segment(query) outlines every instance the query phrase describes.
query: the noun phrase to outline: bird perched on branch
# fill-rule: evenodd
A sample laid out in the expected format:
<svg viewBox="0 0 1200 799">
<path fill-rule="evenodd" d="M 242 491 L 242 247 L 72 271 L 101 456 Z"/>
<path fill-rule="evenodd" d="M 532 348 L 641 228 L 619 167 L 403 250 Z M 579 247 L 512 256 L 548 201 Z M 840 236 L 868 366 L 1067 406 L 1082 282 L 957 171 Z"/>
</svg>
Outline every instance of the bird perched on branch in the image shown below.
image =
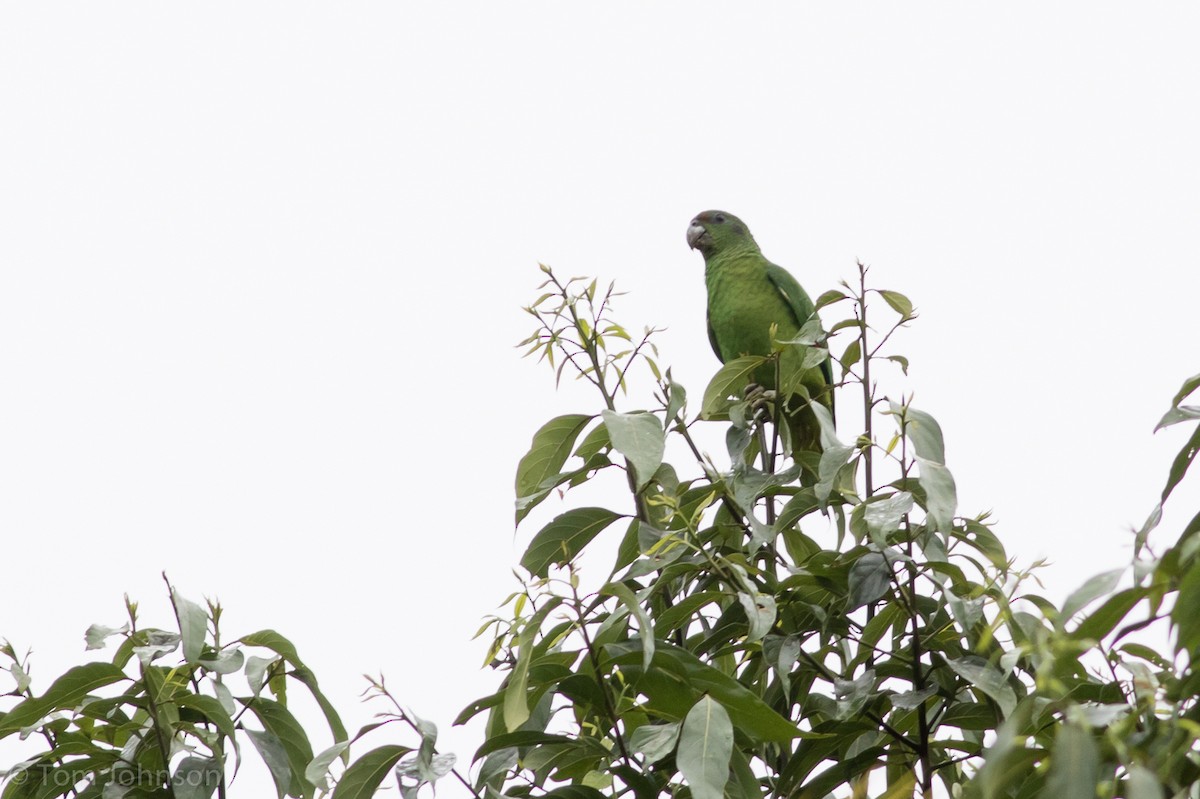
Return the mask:
<svg viewBox="0 0 1200 799">
<path fill-rule="evenodd" d="M 790 273 L 765 258 L 745 223 L 730 213 L 710 209 L 697 215 L 687 227 L 688 246 L 701 252 L 705 261 L 708 334 L 712 348 L 723 364 L 743 356 L 770 356 L 779 350 L 778 363 L 768 362 L 756 370 L 752 378 L 769 397 L 779 388 L 776 377 L 788 393 L 775 399 L 777 415 L 781 408 L 789 435 L 789 451 L 795 459 L 798 453 L 821 453 L 819 425 L 809 402 L 819 402 L 833 412 L 832 373 L 828 358 L 813 363 L 813 348 L 794 344 L 776 344 L 796 340 L 805 324 L 816 318 L 813 301 Z"/>
</svg>

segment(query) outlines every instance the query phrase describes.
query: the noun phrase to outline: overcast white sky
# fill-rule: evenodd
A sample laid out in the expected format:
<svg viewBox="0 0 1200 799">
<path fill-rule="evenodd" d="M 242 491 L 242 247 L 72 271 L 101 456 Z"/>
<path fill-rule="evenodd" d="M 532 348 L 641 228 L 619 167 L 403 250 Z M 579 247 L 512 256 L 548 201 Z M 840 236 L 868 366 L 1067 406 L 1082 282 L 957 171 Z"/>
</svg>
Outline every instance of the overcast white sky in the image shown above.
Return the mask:
<svg viewBox="0 0 1200 799">
<path fill-rule="evenodd" d="M 662 359 L 697 398 L 717 365 L 705 338 L 702 260 L 683 242 L 687 221 L 703 208 L 722 207 L 746 219 L 766 253 L 817 295 L 869 261 L 877 285 L 908 293 L 922 317 L 898 343 L 914 364 L 904 390 L 941 420 L 964 514 L 993 508 L 1003 540 L 1025 562 L 1048 556 L 1047 593 L 1058 598 L 1093 573 L 1128 562 L 1129 533 L 1150 511 L 1181 433 L 1150 434 L 1180 381 L 1199 370 L 1200 11 L 1194 3 L 821 4 L 315 3 L 128 3 L 10 3 L 0 7 L 0 527 L 6 552 L 0 588 L 0 636 L 35 650 L 35 690 L 82 656 L 87 624 L 121 622 L 124 591 L 142 601 L 145 625 L 172 623 L 159 575 L 165 569 L 184 594 L 223 600 L 227 635 L 273 627 L 291 637 L 353 727 L 365 720 L 360 673 L 384 671 L 398 696 L 440 727 L 466 762 L 480 735 L 448 729 L 459 707 L 498 686 L 470 635 L 514 584 L 510 571 L 535 527 L 512 534 L 512 475 L 533 431 L 553 414 L 597 408 L 575 387 L 556 394 L 549 372 L 517 357 L 542 260 L 565 274 L 599 275 L 629 292 L 617 309 L 627 326 L 662 325 Z M 1192 480 L 1163 527 L 1190 517 L 1200 496 Z"/>
</svg>

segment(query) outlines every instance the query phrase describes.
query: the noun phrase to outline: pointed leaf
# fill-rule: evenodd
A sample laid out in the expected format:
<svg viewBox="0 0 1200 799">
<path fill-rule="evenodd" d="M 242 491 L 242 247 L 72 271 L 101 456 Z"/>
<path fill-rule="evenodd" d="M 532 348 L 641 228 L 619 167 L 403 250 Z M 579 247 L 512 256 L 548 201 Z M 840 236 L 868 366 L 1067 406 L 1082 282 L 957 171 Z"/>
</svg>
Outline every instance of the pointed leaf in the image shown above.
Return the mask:
<svg viewBox="0 0 1200 799">
<path fill-rule="evenodd" d="M 346 771 L 338 782 L 332 795 L 332 799 L 373 799 L 379 786 L 400 759 L 406 754 L 412 751 L 409 747 L 398 745 L 384 745 L 370 751 L 354 762 Z"/>
<path fill-rule="evenodd" d="M 95 662 L 71 668 L 59 677 L 42 696 L 29 698 L 19 703 L 7 713 L 0 716 L 0 738 L 34 724 L 55 710 L 74 709 L 88 694 L 97 689 L 116 682 L 128 679 L 122 670 L 111 664 L 102 662 Z"/>
<path fill-rule="evenodd" d="M 918 456 L 915 459 L 919 467 L 918 481 L 926 495 L 926 511 L 933 529 L 944 532 L 952 529 L 957 506 L 956 485 L 952 474 L 945 465 L 927 460 Z"/>
<path fill-rule="evenodd" d="M 702 402 L 701 411 L 701 418 L 710 418 L 725 411 L 727 399 L 732 396 L 739 396 L 743 390 L 751 381 L 751 374 L 768 359 L 756 356 L 748 356 L 735 359 L 725 364 L 713 377 L 706 388 Z"/>
<path fill-rule="evenodd" d="M 189 664 L 194 664 L 198 661 L 203 648 L 207 630 L 208 615 L 202 607 L 182 596 L 176 589 L 171 588 L 171 596 L 178 618 L 185 661 Z"/>
<path fill-rule="evenodd" d="M 738 599 L 746 614 L 749 625 L 749 629 L 745 638 L 745 643 L 752 643 L 762 639 L 772 628 L 775 622 L 777 611 L 775 598 L 769 594 L 742 591 L 737 593 Z"/>
<path fill-rule="evenodd" d="M 179 764 L 172 778 L 172 792 L 174 799 L 209 799 L 219 786 L 223 777 L 223 772 L 219 761 L 209 758 L 185 757 Z"/>
<path fill-rule="evenodd" d="M 1200 388 L 1200 374 L 1196 374 L 1186 379 L 1179 390 L 1173 398 L 1171 403 L 1172 407 L 1178 407 L 1182 401 L 1198 388 Z"/>
<path fill-rule="evenodd" d="M 1086 730 L 1073 724 L 1064 724 L 1058 728 L 1050 761 L 1050 766 L 1043 795 L 1057 799 L 1095 799 L 1097 785 L 1100 775 L 1099 753 L 1092 735 Z"/>
<path fill-rule="evenodd" d="M 581 414 L 571 414 L 554 418 L 541 427 L 534 435 L 530 449 L 518 464 L 515 485 L 517 499 L 533 494 L 544 480 L 558 473 L 569 456 L 578 436 L 593 417 Z"/>
<path fill-rule="evenodd" d="M 1164 793 L 1160 781 L 1155 773 L 1140 765 L 1133 765 L 1128 771 L 1127 790 L 1125 794 L 1129 799 L 1162 799 Z"/>
<path fill-rule="evenodd" d="M 876 552 L 868 552 L 858 557 L 851 568 L 848 578 L 849 594 L 847 598 L 847 610 L 852 610 L 875 602 L 886 594 L 892 579 L 892 571 L 884 555 Z"/>
<path fill-rule="evenodd" d="M 525 623 L 518 636 L 517 647 L 517 661 L 504 689 L 503 704 L 503 718 L 507 732 L 514 732 L 530 717 L 529 700 L 527 692 L 527 684 L 530 667 L 534 657 L 534 642 L 544 620 L 562 601 L 562 597 L 553 597 L 542 605 Z"/>
<path fill-rule="evenodd" d="M 670 421 L 675 419 L 686 403 L 686 388 L 680 384 L 671 381 L 669 384 L 667 405 L 665 415 L 669 426 Z M 668 381 L 670 378 L 668 371 Z"/>
<path fill-rule="evenodd" d="M 909 492 L 901 491 L 889 497 L 874 501 L 870 501 L 863 505 L 863 516 L 873 540 L 881 542 L 889 534 L 899 529 L 901 518 L 913 508 L 913 497 Z"/>
<path fill-rule="evenodd" d="M 1200 424 L 1189 440 L 1176 456 L 1171 466 L 1167 482 L 1161 494 L 1161 501 L 1165 502 L 1174 489 L 1184 477 L 1196 455 L 1200 450 Z"/>
<path fill-rule="evenodd" d="M 1177 393 L 1173 398 L 1172 405 L 1178 405 L 1193 392 L 1200 387 L 1200 374 L 1196 374 L 1186 379 Z"/>
<path fill-rule="evenodd" d="M 311 799 L 315 794 L 315 787 L 304 775 L 313 758 L 311 745 L 303 728 L 287 708 L 278 702 L 259 696 L 238 699 L 256 715 L 266 730 L 282 748 L 290 774 L 287 794 Z M 272 766 L 273 774 L 277 767 Z"/>
<path fill-rule="evenodd" d="M 291 780 L 292 776 L 286 752 L 280 741 L 268 732 L 246 729 L 246 733 L 267 766 L 275 784 L 278 799 L 282 799 L 290 792 Z"/>
<path fill-rule="evenodd" d="M 649 669 L 655 650 L 655 635 L 653 623 L 633 592 L 628 586 L 620 582 L 610 582 L 599 591 L 601 595 L 610 595 L 619 598 L 638 621 L 638 632 L 643 648 L 643 668 Z"/>
<path fill-rule="evenodd" d="M 316 755 L 305 770 L 305 778 L 316 786 L 318 790 L 324 792 L 328 790 L 329 769 L 333 761 L 344 755 L 351 745 L 351 741 L 342 741 L 336 743 Z"/>
<path fill-rule="evenodd" d="M 853 367 L 861 360 L 861 340 L 856 338 L 849 343 L 839 360 L 842 368 L 841 374 L 844 379 Z"/>
<path fill-rule="evenodd" d="M 674 749 L 679 736 L 681 724 L 677 722 L 663 724 L 645 724 L 637 728 L 630 737 L 630 747 L 635 751 L 644 755 L 650 763 L 658 762 L 671 753 Z"/>
<path fill-rule="evenodd" d="M 105 645 L 105 639 L 113 635 L 127 633 L 130 629 L 127 623 L 118 628 L 107 627 L 102 625 L 93 624 L 86 630 L 85 634 L 86 650 L 102 649 Z"/>
<path fill-rule="evenodd" d="M 722 799 L 729 774 L 729 768 L 733 742 L 733 728 L 729 717 L 722 705 L 706 694 L 692 708 L 684 719 L 680 735 L 676 764 L 691 788 L 694 799 Z"/>
<path fill-rule="evenodd" d="M 998 704 L 1005 717 L 1011 716 L 1017 704 L 1016 694 L 999 669 L 976 656 L 968 656 L 958 659 L 946 659 L 947 665 L 959 676 L 977 688 Z"/>
<path fill-rule="evenodd" d="M 521 565 L 534 576 L 546 578 L 550 565 L 567 563 L 585 547 L 596 535 L 621 516 L 607 509 L 594 507 L 584 507 L 570 510 L 558 516 L 538 533 L 533 538 L 522 558 Z"/>
<path fill-rule="evenodd" d="M 638 491 L 646 485 L 662 463 L 665 445 L 665 434 L 658 417 L 648 412 L 620 413 L 604 409 L 602 416 L 613 445 L 633 467 Z"/>
<path fill-rule="evenodd" d="M 904 431 L 919 457 L 937 464 L 945 464 L 944 440 L 940 425 L 930 414 L 910 406 L 905 408 L 893 402 L 890 406 L 892 413 L 898 417 L 903 416 L 906 422 Z"/>
<path fill-rule="evenodd" d="M 175 700 L 177 705 L 193 710 L 199 713 L 207 720 L 215 725 L 221 733 L 231 739 L 236 737 L 236 729 L 232 719 L 218 699 L 204 695 L 187 693 L 180 696 Z"/>
<path fill-rule="evenodd" d="M 1113 593 L 1125 569 L 1117 569 L 1096 575 L 1087 580 L 1084 584 L 1069 595 L 1064 603 L 1060 621 L 1060 628 L 1069 619 L 1095 599 Z"/>
<path fill-rule="evenodd" d="M 848 299 L 848 295 L 841 291 L 836 289 L 832 289 L 824 292 L 818 297 L 814 309 L 819 310 L 827 306 L 843 300 Z"/>
<path fill-rule="evenodd" d="M 232 647 L 223 650 L 214 657 L 202 657 L 196 662 L 204 669 L 222 675 L 235 673 L 243 667 L 245 660 L 244 654 L 240 648 Z"/>
<path fill-rule="evenodd" d="M 913 307 L 911 301 L 904 295 L 898 292 L 890 290 L 879 290 L 878 292 L 893 310 L 900 314 L 903 319 L 909 319 L 913 317 Z"/>
</svg>

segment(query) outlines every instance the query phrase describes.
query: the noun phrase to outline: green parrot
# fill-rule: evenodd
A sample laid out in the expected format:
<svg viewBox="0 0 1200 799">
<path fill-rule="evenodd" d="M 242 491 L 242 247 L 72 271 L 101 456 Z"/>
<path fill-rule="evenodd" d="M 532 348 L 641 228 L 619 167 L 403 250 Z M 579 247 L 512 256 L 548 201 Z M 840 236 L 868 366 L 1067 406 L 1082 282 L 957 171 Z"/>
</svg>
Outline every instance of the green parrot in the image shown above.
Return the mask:
<svg viewBox="0 0 1200 799">
<path fill-rule="evenodd" d="M 708 336 L 714 351 L 723 364 L 745 355 L 767 356 L 776 350 L 769 330 L 776 325 L 775 341 L 791 341 L 815 313 L 813 301 L 790 273 L 766 259 L 744 222 L 729 213 L 710 209 L 694 217 L 687 230 L 687 242 L 692 249 L 699 250 L 705 261 Z M 833 411 L 832 370 L 828 359 L 805 369 L 803 349 L 793 346 L 784 348 L 778 366 L 780 375 L 797 375 L 811 398 Z M 795 393 L 781 399 L 791 443 L 790 452 L 795 460 L 798 453 L 821 453 L 820 432 L 816 416 L 804 396 Z M 756 371 L 752 379 L 765 390 L 776 389 L 776 365 L 767 363 Z M 816 465 L 808 458 L 810 468 Z"/>
</svg>

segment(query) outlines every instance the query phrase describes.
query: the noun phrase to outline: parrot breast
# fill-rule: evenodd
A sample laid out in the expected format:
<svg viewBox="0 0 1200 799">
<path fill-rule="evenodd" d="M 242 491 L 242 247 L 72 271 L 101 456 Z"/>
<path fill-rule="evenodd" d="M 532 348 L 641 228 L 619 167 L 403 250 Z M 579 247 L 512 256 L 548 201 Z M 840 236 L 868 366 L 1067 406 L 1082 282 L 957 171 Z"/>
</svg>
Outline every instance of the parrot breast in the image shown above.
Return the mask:
<svg viewBox="0 0 1200 799">
<path fill-rule="evenodd" d="M 716 260 L 706 266 L 709 323 L 722 360 L 726 362 L 745 355 L 767 356 L 774 348 L 769 331 L 772 324 L 777 325 L 776 338 L 789 339 L 798 334 L 798 327 L 790 310 L 779 293 L 770 282 L 760 256 Z"/>
</svg>

